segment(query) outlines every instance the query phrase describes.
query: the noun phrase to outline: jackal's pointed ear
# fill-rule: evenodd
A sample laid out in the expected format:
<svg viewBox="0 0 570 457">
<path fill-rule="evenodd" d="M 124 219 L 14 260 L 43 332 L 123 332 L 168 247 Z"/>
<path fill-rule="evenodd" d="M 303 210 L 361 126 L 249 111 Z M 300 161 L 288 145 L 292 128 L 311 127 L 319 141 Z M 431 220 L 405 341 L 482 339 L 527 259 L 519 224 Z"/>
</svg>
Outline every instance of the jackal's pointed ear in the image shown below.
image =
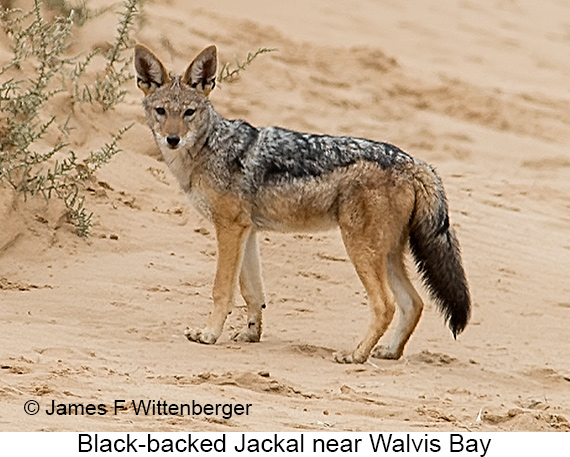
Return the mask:
<svg viewBox="0 0 570 457">
<path fill-rule="evenodd" d="M 217 51 L 216 47 L 212 45 L 204 49 L 187 68 L 182 78 L 182 83 L 185 84 L 202 92 L 207 96 L 214 89 L 216 81 L 217 61 Z"/>
<path fill-rule="evenodd" d="M 137 80 L 137 86 L 147 95 L 151 93 L 159 87 L 169 82 L 170 78 L 167 71 L 164 66 L 151 50 L 140 44 L 135 45 L 135 56 L 134 60 Z"/>
</svg>

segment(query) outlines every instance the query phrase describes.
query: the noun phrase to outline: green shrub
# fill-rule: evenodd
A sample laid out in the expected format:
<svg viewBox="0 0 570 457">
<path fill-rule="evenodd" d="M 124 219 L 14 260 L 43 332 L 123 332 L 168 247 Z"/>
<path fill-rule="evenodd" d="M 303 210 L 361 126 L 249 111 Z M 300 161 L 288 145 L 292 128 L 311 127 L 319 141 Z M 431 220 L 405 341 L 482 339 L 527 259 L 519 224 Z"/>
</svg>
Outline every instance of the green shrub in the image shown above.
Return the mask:
<svg viewBox="0 0 570 457">
<path fill-rule="evenodd" d="M 0 69 L 0 182 L 6 182 L 26 198 L 40 194 L 47 200 L 55 196 L 63 201 L 68 211 L 69 218 L 80 235 L 87 236 L 93 215 L 85 209 L 83 191 L 85 182 L 102 166 L 107 163 L 120 151 L 118 143 L 130 125 L 119 129 L 108 142 L 82 160 L 69 146 L 69 134 L 73 124 L 73 109 L 66 118 L 50 113 L 51 103 L 58 97 L 67 97 L 71 107 L 78 102 L 96 104 L 106 111 L 122 101 L 126 93 L 123 85 L 130 80 L 131 57 L 123 57 L 130 46 L 129 34 L 141 0 L 126 0 L 119 18 L 116 37 L 108 52 L 95 51 L 85 56 L 69 56 L 68 51 L 75 13 L 71 8 L 65 9 L 65 1 L 57 1 L 57 12 L 67 12 L 48 21 L 43 16 L 41 2 L 35 0 L 33 9 L 27 12 L 0 6 L 0 24 L 11 44 L 12 60 Z M 87 71 L 95 56 L 103 53 L 106 63 L 104 74 L 97 73 L 94 81 L 85 83 Z M 83 7 L 82 19 L 89 16 L 87 9 Z M 25 78 L 21 74 L 33 75 Z M 52 145 L 46 150 L 45 144 Z"/>
</svg>

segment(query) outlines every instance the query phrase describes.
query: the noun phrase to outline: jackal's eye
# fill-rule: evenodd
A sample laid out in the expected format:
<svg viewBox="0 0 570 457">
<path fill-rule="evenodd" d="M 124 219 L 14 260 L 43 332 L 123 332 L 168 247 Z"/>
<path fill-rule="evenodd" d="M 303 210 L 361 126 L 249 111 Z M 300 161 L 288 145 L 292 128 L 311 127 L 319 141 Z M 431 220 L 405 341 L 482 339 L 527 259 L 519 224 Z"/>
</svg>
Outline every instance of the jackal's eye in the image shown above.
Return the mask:
<svg viewBox="0 0 570 457">
<path fill-rule="evenodd" d="M 183 116 L 190 117 L 194 115 L 196 110 L 192 108 L 188 108 L 190 109 L 186 109 Z"/>
<path fill-rule="evenodd" d="M 155 111 L 158 115 L 162 116 L 166 114 L 166 110 L 162 107 L 157 107 L 156 109 L 155 107 Z"/>
</svg>

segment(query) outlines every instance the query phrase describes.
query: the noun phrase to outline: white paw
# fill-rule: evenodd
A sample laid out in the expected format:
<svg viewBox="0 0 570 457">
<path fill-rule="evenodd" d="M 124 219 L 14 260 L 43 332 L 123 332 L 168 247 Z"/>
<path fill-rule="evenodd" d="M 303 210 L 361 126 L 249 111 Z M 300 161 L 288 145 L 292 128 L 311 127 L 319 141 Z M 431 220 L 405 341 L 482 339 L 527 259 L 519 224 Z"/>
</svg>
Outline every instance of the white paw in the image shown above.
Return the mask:
<svg viewBox="0 0 570 457">
<path fill-rule="evenodd" d="M 194 329 L 187 328 L 184 333 L 188 340 L 205 344 L 214 344 L 217 340 L 218 336 L 212 332 L 205 329 L 194 328 Z"/>
</svg>

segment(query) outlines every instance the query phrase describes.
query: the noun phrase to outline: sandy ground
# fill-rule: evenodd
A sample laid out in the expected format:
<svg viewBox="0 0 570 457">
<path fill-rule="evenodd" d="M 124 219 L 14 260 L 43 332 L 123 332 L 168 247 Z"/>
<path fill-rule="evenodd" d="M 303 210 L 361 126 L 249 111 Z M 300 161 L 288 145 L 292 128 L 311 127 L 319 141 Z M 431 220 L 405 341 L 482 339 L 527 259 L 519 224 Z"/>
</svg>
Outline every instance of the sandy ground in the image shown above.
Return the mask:
<svg viewBox="0 0 570 457">
<path fill-rule="evenodd" d="M 570 4 L 557 0 L 408 2 L 363 0 L 265 2 L 260 0 L 197 2 L 173 0 L 145 4 L 143 24 L 135 38 L 153 48 L 170 68 L 181 72 L 198 51 L 212 42 L 218 46 L 222 63 L 262 46 L 278 48 L 278 52 L 259 57 L 241 78 L 214 91 L 212 101 L 223 116 L 244 118 L 256 125 L 279 125 L 298 130 L 366 137 L 393 143 L 437 167 L 449 196 L 452 221 L 460 239 L 474 303 L 473 317 L 465 332 L 455 341 L 427 296 L 425 314 L 400 361 L 373 360 L 363 365 L 336 365 L 332 352 L 356 345 L 369 319 L 365 294 L 346 256 L 338 233 L 301 234 L 263 234 L 261 246 L 268 302 L 261 344 L 237 344 L 229 336 L 245 322 L 244 305 L 240 300 L 216 346 L 193 345 L 182 336 L 186 326 L 201 326 L 208 316 L 216 250 L 212 228 L 191 209 L 158 154 L 144 121 L 139 92 L 133 84 L 125 104 L 106 115 L 87 105 L 76 111 L 77 151 L 98 148 L 118 126 L 137 121 L 122 144 L 123 150 L 91 185 L 87 203 L 95 215 L 91 238 L 80 239 L 62 217 L 61 208 L 38 199 L 25 203 L 4 187 L 0 192 L 0 430 L 223 431 L 325 430 L 330 431 L 529 431 L 570 430 L 570 93 Z M 114 400 L 250 404 L 249 415 L 209 416 L 136 415 L 133 406 L 114 415 Z M 114 25 L 112 13 L 76 29 L 73 51 L 90 51 Z M 48 415 L 50 404 L 102 404 L 108 414 Z M 39 401 L 41 413 L 29 417 L 23 410 L 26 400 Z M 2 55 L 7 55 L 6 39 L 0 39 Z"/>
</svg>

